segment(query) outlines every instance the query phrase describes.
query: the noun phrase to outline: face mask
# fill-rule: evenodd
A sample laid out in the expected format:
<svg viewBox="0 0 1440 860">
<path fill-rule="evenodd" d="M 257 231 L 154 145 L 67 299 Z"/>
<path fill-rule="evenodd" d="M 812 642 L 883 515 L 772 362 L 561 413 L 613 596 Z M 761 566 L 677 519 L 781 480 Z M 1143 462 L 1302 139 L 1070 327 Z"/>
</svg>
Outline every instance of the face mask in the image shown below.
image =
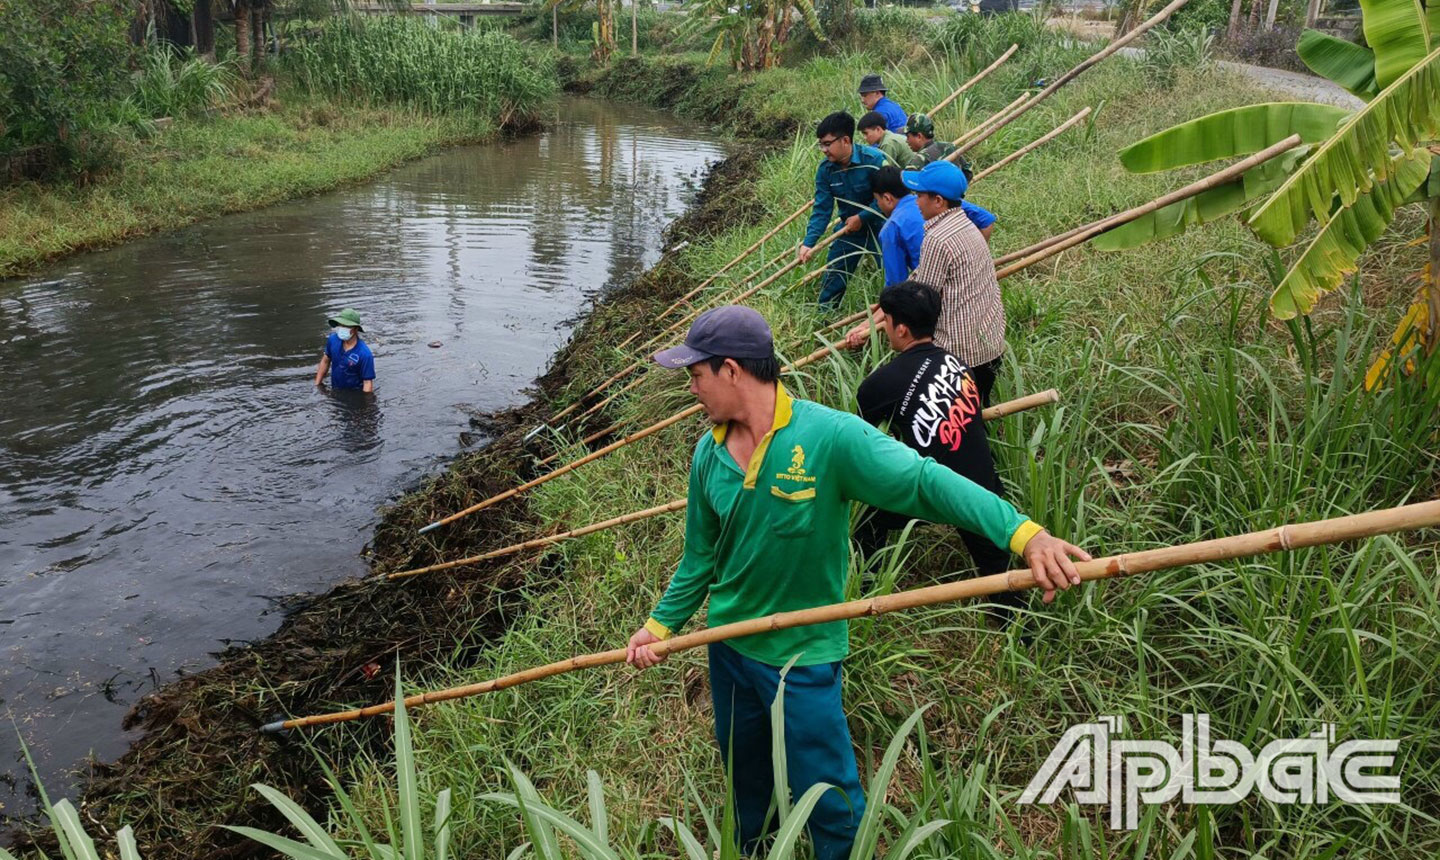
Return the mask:
<svg viewBox="0 0 1440 860">
<path fill-rule="evenodd" d="M 352 336 L 352 329 L 348 327 L 336 327 L 335 332 L 342 341 L 348 341 Z"/>
</svg>

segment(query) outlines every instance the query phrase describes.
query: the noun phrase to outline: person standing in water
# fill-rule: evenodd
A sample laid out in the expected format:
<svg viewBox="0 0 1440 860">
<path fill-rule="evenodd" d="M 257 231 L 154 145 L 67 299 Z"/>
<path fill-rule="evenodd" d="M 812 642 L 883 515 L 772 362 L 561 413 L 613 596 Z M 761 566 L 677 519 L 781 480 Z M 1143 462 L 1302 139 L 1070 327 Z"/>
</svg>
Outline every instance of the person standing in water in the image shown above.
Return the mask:
<svg viewBox="0 0 1440 860">
<path fill-rule="evenodd" d="M 337 390 L 345 389 L 360 390 L 367 393 L 373 392 L 375 374 L 374 359 L 371 350 L 360 338 L 363 328 L 357 310 L 346 308 L 327 321 L 335 329 L 327 338 L 325 350 L 315 373 L 315 385 L 323 388 L 325 375 L 329 371 L 332 387 Z"/>
</svg>

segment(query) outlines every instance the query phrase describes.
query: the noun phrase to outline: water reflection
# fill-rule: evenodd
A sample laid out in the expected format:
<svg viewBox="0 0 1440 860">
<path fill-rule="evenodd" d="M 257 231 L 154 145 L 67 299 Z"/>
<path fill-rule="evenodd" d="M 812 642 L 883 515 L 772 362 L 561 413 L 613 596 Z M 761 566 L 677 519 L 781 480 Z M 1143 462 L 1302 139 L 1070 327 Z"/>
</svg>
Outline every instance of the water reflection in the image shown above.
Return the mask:
<svg viewBox="0 0 1440 860">
<path fill-rule="evenodd" d="M 209 663 L 208 652 L 273 630 L 275 597 L 315 589 L 364 570 L 357 555 L 373 527 L 375 507 L 455 453 L 471 413 L 514 405 L 557 347 L 588 299 L 656 261 L 662 228 L 680 212 L 719 148 L 655 113 L 576 100 L 551 133 L 427 158 L 362 187 L 215 222 L 76 259 L 35 280 L 0 287 L 0 364 L 5 377 L 0 443 L 0 710 L 11 709 L 56 790 L 65 786 L 58 774 L 92 750 L 105 759 L 124 751 L 119 722 L 126 708 L 157 683 Z M 359 309 L 377 363 L 376 393 L 317 391 L 312 383 L 331 315 L 345 306 Z M 0 729 L 0 773 L 24 773 L 13 734 Z M 12 808 L 19 798 L 0 789 L 0 803 Z"/>
</svg>

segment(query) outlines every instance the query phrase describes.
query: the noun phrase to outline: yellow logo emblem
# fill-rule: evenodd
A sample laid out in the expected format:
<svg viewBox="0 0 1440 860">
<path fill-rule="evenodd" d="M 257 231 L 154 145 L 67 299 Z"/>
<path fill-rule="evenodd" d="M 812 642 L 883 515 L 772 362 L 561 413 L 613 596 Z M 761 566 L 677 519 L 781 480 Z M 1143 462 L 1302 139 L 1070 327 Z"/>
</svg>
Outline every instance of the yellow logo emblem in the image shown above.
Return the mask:
<svg viewBox="0 0 1440 860">
<path fill-rule="evenodd" d="M 793 475 L 805 475 L 804 465 L 805 457 L 803 449 L 800 445 L 796 445 L 792 451 L 792 463 L 787 472 Z"/>
</svg>

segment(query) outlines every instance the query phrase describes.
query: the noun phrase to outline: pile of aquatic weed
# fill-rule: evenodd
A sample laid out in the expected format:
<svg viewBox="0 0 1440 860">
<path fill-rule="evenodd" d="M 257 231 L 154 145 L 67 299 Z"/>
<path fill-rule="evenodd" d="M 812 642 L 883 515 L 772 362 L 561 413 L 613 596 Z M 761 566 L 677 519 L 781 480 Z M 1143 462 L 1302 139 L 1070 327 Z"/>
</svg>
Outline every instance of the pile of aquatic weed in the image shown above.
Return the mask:
<svg viewBox="0 0 1440 860">
<path fill-rule="evenodd" d="M 144 734 L 118 762 L 96 765 L 83 793 L 85 815 L 112 832 L 127 823 L 133 827 L 148 859 L 269 857 L 254 843 L 220 827 L 240 824 L 281 831 L 284 821 L 248 789 L 263 781 L 320 810 L 328 796 L 316 754 L 338 765 L 359 758 L 386 758 L 390 739 L 388 719 L 358 723 L 338 731 L 280 737 L 259 735 L 259 726 L 278 717 L 345 708 L 385 700 L 395 664 L 402 660 L 410 677 L 424 682 L 424 666 L 467 664 L 526 611 L 534 596 L 567 575 L 563 564 L 537 564 L 520 557 L 464 569 L 457 575 L 415 577 L 398 584 L 374 578 L 345 584 L 293 604 L 281 629 L 271 638 L 221 653 L 217 667 L 176 681 L 138 703 L 125 725 Z M 533 404 L 486 418 L 483 430 L 496 440 L 482 451 L 464 457 L 385 510 L 368 553 L 377 575 L 432 563 L 480 548 L 495 548 L 544 526 L 521 497 L 421 537 L 418 527 L 537 474 L 529 430 L 554 410 L 550 393 L 573 386 L 599 354 L 609 355 L 634 320 L 652 316 L 696 283 L 666 255 L 658 266 L 606 297 L 557 357 Z M 748 167 L 762 151 L 757 148 L 715 168 L 688 213 L 669 228 L 667 245 L 699 241 L 758 212 Z"/>
<path fill-rule="evenodd" d="M 1440 850 L 1440 597 L 1440 543 L 1433 531 L 1180 569 L 1085 586 L 1048 606 L 1031 599 L 1020 630 L 998 635 L 976 606 L 939 607 L 852 623 L 845 705 L 865 772 L 909 713 L 929 704 L 921 732 L 904 753 L 889 803 L 915 821 L 948 821 L 914 857 L 989 858 L 1259 856 L 1296 860 L 1326 855 L 1431 858 Z M 1363 390 L 1364 369 L 1409 300 L 1405 280 L 1423 264 L 1419 219 L 1410 219 L 1370 257 L 1357 286 L 1327 299 L 1312 318 L 1286 326 L 1268 317 L 1272 256 L 1230 219 L 1133 254 L 1078 248 L 1003 283 L 1010 345 L 998 392 L 1001 399 L 1056 386 L 1061 404 L 994 422 L 992 441 L 1008 496 L 1028 515 L 1099 554 L 1141 550 L 1433 498 L 1440 487 L 1435 431 L 1440 395 L 1407 377 L 1374 394 Z M 588 769 L 605 783 L 610 840 L 624 856 L 676 856 L 680 851 L 656 820 L 673 815 L 701 828 L 698 805 L 718 808 L 723 797 L 702 654 L 696 650 L 642 675 L 617 666 L 575 673 L 415 712 L 415 741 L 424 793 L 452 790 L 454 847 L 465 856 L 504 858 L 526 840 L 514 810 L 483 797 L 509 786 L 507 760 L 524 770 L 550 804 L 587 822 Z M 1018 805 L 1018 796 L 1066 729 L 1110 713 L 1125 717 L 1129 736 L 1175 742 L 1185 713 L 1210 714 L 1212 735 L 1255 749 L 1335 723 L 1337 738 L 1397 738 L 1400 805 L 1275 805 L 1256 797 L 1232 806 L 1149 805 L 1135 831 L 1107 832 L 1103 808 Z M 998 212 L 995 251 L 1000 254 L 1150 198 L 1188 178 L 1127 175 L 1114 156 L 1127 143 L 1196 115 L 1268 97 L 1227 73 L 1187 74 L 1161 94 L 1120 58 L 1094 70 L 975 152 L 983 168 L 1085 106 L 1102 106 L 1099 121 L 973 187 L 969 198 Z M 673 513 L 572 540 L 513 563 L 565 571 L 548 589 L 527 593 L 527 611 L 476 659 L 428 669 L 411 690 L 468 683 L 623 644 L 658 600 L 683 548 L 683 516 Z M 699 421 L 681 423 L 521 496 L 542 527 L 515 540 L 607 519 L 685 496 L 689 456 L 704 427 Z M 759 187 L 770 217 L 692 245 L 674 261 L 696 281 L 717 270 L 808 195 L 817 153 L 803 140 L 760 166 Z M 878 561 L 874 585 L 851 573 L 851 597 L 968 576 L 972 566 L 951 529 L 924 526 Z M 682 374 L 654 372 L 579 428 L 564 428 L 553 441 L 564 463 L 579 457 L 583 432 L 612 421 L 638 430 L 691 404 Z M 783 355 L 793 359 L 818 345 L 814 283 L 799 287 L 796 272 L 749 300 L 771 323 Z M 857 382 L 889 356 L 878 339 L 867 349 L 787 374 L 785 384 L 798 395 L 852 410 Z M 611 345 L 568 359 L 581 364 L 561 403 L 574 399 L 635 357 L 612 345 L 655 326 L 639 315 L 604 320 Z M 363 808 L 378 823 L 389 800 L 389 761 L 360 759 L 349 775 Z M 852 282 L 844 310 L 856 310 L 877 293 L 880 278 L 867 264 Z M 977 91 L 973 104 L 1001 106 L 1015 97 L 1011 78 Z M 793 246 L 804 226 L 794 225 L 741 268 Z M 700 299 L 716 303 L 741 280 L 731 273 Z"/>
</svg>

